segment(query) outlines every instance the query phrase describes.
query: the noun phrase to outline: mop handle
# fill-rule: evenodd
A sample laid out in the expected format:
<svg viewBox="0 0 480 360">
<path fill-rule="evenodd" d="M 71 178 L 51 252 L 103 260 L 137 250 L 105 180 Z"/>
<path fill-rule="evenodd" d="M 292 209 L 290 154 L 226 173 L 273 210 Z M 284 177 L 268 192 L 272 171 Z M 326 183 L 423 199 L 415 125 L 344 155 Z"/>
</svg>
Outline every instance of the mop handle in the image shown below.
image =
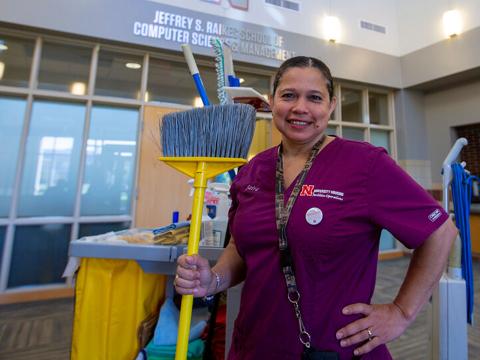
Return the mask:
<svg viewBox="0 0 480 360">
<path fill-rule="evenodd" d="M 443 182 L 442 186 L 443 194 L 442 204 L 445 211 L 449 214 L 449 201 L 448 197 L 449 193 L 449 187 L 452 180 L 452 170 L 451 165 L 458 157 L 463 147 L 467 145 L 468 143 L 467 139 L 462 137 L 456 140 L 456 141 L 443 162 L 442 171 Z M 461 258 L 462 248 L 460 236 L 457 235 L 449 255 L 447 270 L 449 276 L 453 279 L 462 279 Z"/>
<path fill-rule="evenodd" d="M 442 168 L 443 182 L 443 207 L 446 212 L 450 211 L 449 210 L 448 201 L 448 188 L 452 179 L 452 174 L 451 165 L 456 159 L 459 155 L 463 147 L 468 144 L 468 140 L 464 137 L 457 139 L 455 143 L 451 149 L 443 162 Z"/>
<path fill-rule="evenodd" d="M 187 251 L 188 255 L 198 254 L 202 220 L 202 212 L 205 192 L 207 185 L 207 176 L 206 178 L 207 163 L 203 161 L 198 162 L 193 184 L 194 190 L 194 196 L 192 208 L 192 214 Z M 175 359 L 178 360 L 186 360 L 188 352 L 188 344 L 192 311 L 193 301 L 193 295 L 182 295 L 179 323 Z"/>
<path fill-rule="evenodd" d="M 206 91 L 200 76 L 199 71 L 197 66 L 191 49 L 188 44 L 182 44 L 181 47 L 184 53 L 184 57 L 186 61 L 200 97 L 204 106 L 210 105 Z"/>
</svg>

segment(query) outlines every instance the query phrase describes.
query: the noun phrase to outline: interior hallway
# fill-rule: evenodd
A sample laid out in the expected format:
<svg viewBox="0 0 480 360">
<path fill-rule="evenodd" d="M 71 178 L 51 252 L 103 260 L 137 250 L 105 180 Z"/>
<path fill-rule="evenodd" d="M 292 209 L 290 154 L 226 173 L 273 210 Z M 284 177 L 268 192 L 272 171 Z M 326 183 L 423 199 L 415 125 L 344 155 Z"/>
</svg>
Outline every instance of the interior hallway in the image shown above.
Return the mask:
<svg viewBox="0 0 480 360">
<path fill-rule="evenodd" d="M 0 360 L 64 360 L 69 359 L 73 313 L 73 298 L 40 302 L 6 305 L 0 306 Z M 414 323 L 400 338 L 389 344 L 389 348 L 395 360 L 425 360 L 428 352 L 427 312 L 425 308 L 419 315 Z M 384 302 L 391 301 L 399 286 L 408 265 L 408 258 L 394 260 L 382 261 L 379 265 L 375 298 L 377 302 Z M 476 259 L 474 266 L 476 304 L 475 309 L 475 318 L 477 322 L 474 327 L 469 327 L 469 359 L 480 359 L 480 327 L 478 322 L 480 309 L 480 262 Z"/>
</svg>

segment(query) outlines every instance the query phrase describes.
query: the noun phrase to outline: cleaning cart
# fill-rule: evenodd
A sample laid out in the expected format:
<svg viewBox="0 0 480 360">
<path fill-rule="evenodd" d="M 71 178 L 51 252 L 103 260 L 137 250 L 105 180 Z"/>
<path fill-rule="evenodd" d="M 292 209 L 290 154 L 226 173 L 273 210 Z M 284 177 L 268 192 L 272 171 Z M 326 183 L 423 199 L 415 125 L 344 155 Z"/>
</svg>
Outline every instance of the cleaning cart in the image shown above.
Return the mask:
<svg viewBox="0 0 480 360">
<path fill-rule="evenodd" d="M 70 246 L 70 253 L 73 269 L 78 267 L 75 291 L 75 309 L 73 329 L 71 359 L 76 360 L 102 360 L 135 359 L 140 349 L 147 344 L 142 344 L 142 331 L 148 331 L 147 326 L 154 327 L 160 307 L 168 291 L 168 284 L 172 277 L 164 276 L 175 274 L 177 258 L 185 251 L 185 245 L 153 245 L 112 242 L 92 242 L 81 240 L 74 240 Z M 200 254 L 213 262 L 218 258 L 222 248 L 200 248 Z"/>
</svg>

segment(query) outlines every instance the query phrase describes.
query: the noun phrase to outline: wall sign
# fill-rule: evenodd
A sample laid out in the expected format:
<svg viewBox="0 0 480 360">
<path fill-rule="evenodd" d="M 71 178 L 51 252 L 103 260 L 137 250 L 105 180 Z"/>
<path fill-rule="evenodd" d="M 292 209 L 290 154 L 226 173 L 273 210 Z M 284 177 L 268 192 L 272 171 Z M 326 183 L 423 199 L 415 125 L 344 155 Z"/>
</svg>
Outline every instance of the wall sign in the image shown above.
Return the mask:
<svg viewBox="0 0 480 360">
<path fill-rule="evenodd" d="M 286 49 L 284 37 L 278 34 L 275 30 L 271 29 L 267 31 L 256 30 L 247 28 L 238 23 L 229 20 L 221 21 L 214 19 L 205 19 L 206 15 L 202 13 L 202 17 L 185 15 L 178 12 L 165 10 L 159 5 L 157 10 L 151 12 L 151 21 L 134 20 L 132 31 L 135 36 L 161 40 L 173 43 L 183 44 L 183 43 L 206 48 L 211 47 L 210 42 L 211 38 L 217 37 L 230 46 L 233 52 L 251 56 L 255 56 L 283 61 L 291 57 L 295 56 L 295 51 Z"/>
</svg>

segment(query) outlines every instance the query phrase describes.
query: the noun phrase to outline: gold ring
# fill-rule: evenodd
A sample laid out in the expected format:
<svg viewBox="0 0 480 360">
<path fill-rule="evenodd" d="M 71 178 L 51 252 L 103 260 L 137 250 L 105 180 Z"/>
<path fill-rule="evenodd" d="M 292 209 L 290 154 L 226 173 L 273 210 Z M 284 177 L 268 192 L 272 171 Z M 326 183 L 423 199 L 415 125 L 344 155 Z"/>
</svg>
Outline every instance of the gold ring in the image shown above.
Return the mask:
<svg viewBox="0 0 480 360">
<path fill-rule="evenodd" d="M 176 282 L 179 277 L 179 276 L 180 275 L 176 274 L 174 279 L 173 284 L 176 288 L 177 284 Z"/>
<path fill-rule="evenodd" d="M 371 341 L 374 336 L 370 328 L 368 330 L 367 328 L 368 340 Z"/>
</svg>

